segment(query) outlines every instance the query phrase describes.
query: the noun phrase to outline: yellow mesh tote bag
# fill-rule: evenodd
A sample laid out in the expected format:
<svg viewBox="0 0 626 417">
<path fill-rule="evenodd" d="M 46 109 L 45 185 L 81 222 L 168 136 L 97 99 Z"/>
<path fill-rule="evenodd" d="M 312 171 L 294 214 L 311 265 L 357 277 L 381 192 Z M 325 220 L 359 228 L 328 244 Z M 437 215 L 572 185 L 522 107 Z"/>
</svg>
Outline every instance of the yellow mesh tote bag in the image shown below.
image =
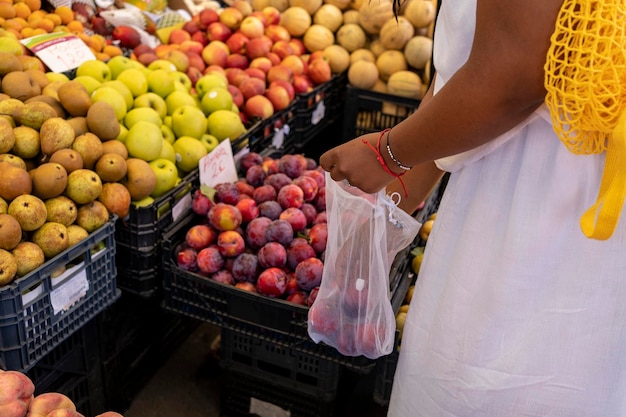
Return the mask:
<svg viewBox="0 0 626 417">
<path fill-rule="evenodd" d="M 626 0 L 565 0 L 561 7 L 545 65 L 546 104 L 550 112 L 555 132 L 570 151 L 579 154 L 607 153 L 599 192 L 596 203 L 581 215 L 580 223 L 583 233 L 589 238 L 604 240 L 610 238 L 618 222 L 626 194 Z"/>
</svg>

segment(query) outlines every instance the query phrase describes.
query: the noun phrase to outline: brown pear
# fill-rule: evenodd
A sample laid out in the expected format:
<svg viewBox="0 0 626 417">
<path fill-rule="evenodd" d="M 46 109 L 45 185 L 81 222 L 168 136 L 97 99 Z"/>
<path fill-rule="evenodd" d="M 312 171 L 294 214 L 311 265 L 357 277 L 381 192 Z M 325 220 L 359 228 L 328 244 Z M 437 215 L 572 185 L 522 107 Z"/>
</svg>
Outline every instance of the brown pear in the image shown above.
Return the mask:
<svg viewBox="0 0 626 417">
<path fill-rule="evenodd" d="M 10 250 L 16 247 L 22 239 L 22 230 L 20 225 L 17 219 L 12 216 L 5 213 L 0 215 L 0 249 Z"/>
<path fill-rule="evenodd" d="M 64 119 L 60 117 L 54 117 L 45 121 L 40 128 L 40 145 L 42 154 L 50 156 L 58 150 L 63 149 L 70 148 L 75 138 L 74 128 Z"/>
<path fill-rule="evenodd" d="M 76 220 L 76 224 L 84 228 L 89 233 L 93 232 L 104 225 L 109 220 L 109 213 L 105 205 L 99 201 L 95 200 L 87 204 L 81 205 L 78 210 L 78 215 Z"/>
<path fill-rule="evenodd" d="M 46 258 L 51 258 L 57 255 L 69 247 L 69 239 L 66 226 L 60 223 L 52 222 L 46 222 L 32 234 L 31 241 L 39 246 L 42 250 Z"/>
<path fill-rule="evenodd" d="M 114 109 L 112 105 L 105 101 L 97 101 L 90 106 L 86 118 L 89 130 L 103 141 L 111 140 L 117 138 L 120 133 L 121 128 Z"/>
<path fill-rule="evenodd" d="M 59 99 L 58 91 L 59 87 L 69 81 L 65 80 L 53 80 L 53 81 L 49 83 L 49 84 L 42 88 L 42 94 L 45 95 L 50 96 L 54 98 L 58 101 L 60 102 Z"/>
<path fill-rule="evenodd" d="M 104 154 L 97 161 L 94 169 L 103 182 L 117 182 L 121 180 L 126 176 L 127 168 L 126 160 L 120 155 L 116 153 L 110 153 Z"/>
<path fill-rule="evenodd" d="M 68 197 L 60 195 L 60 196 L 55 197 L 45 200 L 45 203 L 47 211 L 47 221 L 60 223 L 68 226 L 75 222 L 77 216 L 78 208 L 75 202 Z"/>
<path fill-rule="evenodd" d="M 92 101 L 90 96 L 83 84 L 75 80 L 71 80 L 59 86 L 57 92 L 59 100 L 68 113 L 73 116 L 84 116 L 87 114 L 88 110 L 92 103 Z"/>
<path fill-rule="evenodd" d="M 130 193 L 133 201 L 141 200 L 150 195 L 156 186 L 157 179 L 155 173 L 147 162 L 138 158 L 130 158 L 126 160 L 127 164 L 127 175 L 122 181 Z"/>
<path fill-rule="evenodd" d="M 96 135 L 90 132 L 88 132 L 75 138 L 72 144 L 71 148 L 75 150 L 81 154 L 84 168 L 89 169 L 93 169 L 97 161 L 102 155 L 102 143 Z"/>
<path fill-rule="evenodd" d="M 104 183 L 102 191 L 98 199 L 107 209 L 109 213 L 115 214 L 120 218 L 125 218 L 129 213 L 131 202 L 131 197 L 127 188 L 119 182 Z"/>
<path fill-rule="evenodd" d="M 71 126 L 73 127 L 75 133 L 75 137 L 77 137 L 86 133 L 89 131 L 87 124 L 86 117 L 82 116 L 75 116 L 77 117 L 72 117 L 68 119 L 66 119 Z"/>
<path fill-rule="evenodd" d="M 70 247 L 74 245 L 87 238 L 89 234 L 84 228 L 76 224 L 72 224 L 67 226 L 67 230 L 69 239 L 69 243 Z"/>
<path fill-rule="evenodd" d="M 79 169 L 69 173 L 67 184 L 65 191 L 65 195 L 74 201 L 78 205 L 86 204 L 97 199 L 102 191 L 102 183 L 100 178 L 95 171 L 87 169 Z"/>
<path fill-rule="evenodd" d="M 13 129 L 15 137 L 15 141 L 12 153 L 23 159 L 28 159 L 36 157 L 40 152 L 40 140 L 39 131 L 31 127 L 25 126 L 18 126 Z"/>
<path fill-rule="evenodd" d="M 20 100 L 12 98 L 11 98 L 0 101 L 0 115 L 5 115 L 13 117 L 13 115 L 16 111 L 20 107 L 24 106 L 24 102 Z"/>
<path fill-rule="evenodd" d="M 23 71 L 13 71 L 3 76 L 1 85 L 3 92 L 13 98 L 24 101 L 31 97 L 41 94 L 41 88 L 33 78 L 31 75 Z"/>
<path fill-rule="evenodd" d="M 128 157 L 128 151 L 126 147 L 123 142 L 113 139 L 115 140 L 110 140 L 102 143 L 103 154 L 112 153 L 117 153 L 125 159 L 129 158 Z"/>
<path fill-rule="evenodd" d="M 42 101 L 30 101 L 17 109 L 14 113 L 13 116 L 17 123 L 23 126 L 27 126 L 37 130 L 39 130 L 44 122 L 50 118 L 57 117 L 57 113 L 51 105 Z"/>
<path fill-rule="evenodd" d="M 54 162 L 48 162 L 40 165 L 31 171 L 30 172 L 32 183 L 32 193 L 40 198 L 45 200 L 54 197 L 61 195 L 65 190 L 67 183 L 67 172 L 61 164 Z"/>
<path fill-rule="evenodd" d="M 14 217 L 19 223 L 22 230 L 28 232 L 36 230 L 46 222 L 47 216 L 47 211 L 45 203 L 39 198 L 34 195 L 28 194 L 24 194 L 15 198 L 8 206 L 8 214 Z"/>
<path fill-rule="evenodd" d="M 10 153 L 2 153 L 4 154 L 0 154 L 0 162 L 5 162 L 11 164 L 11 165 L 24 170 L 27 170 L 27 168 L 25 160 L 20 157 Z"/>
<path fill-rule="evenodd" d="M 47 76 L 45 72 L 40 70 L 41 69 L 28 68 L 23 71 L 30 75 L 33 80 L 39 85 L 40 89 L 42 89 L 50 83 L 50 81 Z"/>
<path fill-rule="evenodd" d="M 45 256 L 43 250 L 35 243 L 28 241 L 23 241 L 18 244 L 11 252 L 16 260 L 17 264 L 17 276 L 21 277 L 38 268 L 45 262 Z"/>
<path fill-rule="evenodd" d="M 6 52 L 0 52 L 0 77 L 14 71 L 23 71 L 22 65 L 18 58 L 14 55 Z"/>
<path fill-rule="evenodd" d="M 50 157 L 49 162 L 54 162 L 59 164 L 63 166 L 68 174 L 77 169 L 83 168 L 83 163 L 82 156 L 76 151 L 72 149 L 60 149 L 52 154 Z"/>
<path fill-rule="evenodd" d="M 0 248 L 0 287 L 8 284 L 12 282 L 17 275 L 17 263 L 14 256 L 10 252 Z"/>
<path fill-rule="evenodd" d="M 30 194 L 32 190 L 32 182 L 29 173 L 25 170 L 14 166 L 6 162 L 0 162 L 0 196 L 7 201 L 11 201 L 21 194 Z"/>
<path fill-rule="evenodd" d="M 15 143 L 15 135 L 13 131 L 13 127 L 9 121 L 4 118 L 0 118 L 0 153 L 6 153 L 12 150 Z"/>
<path fill-rule="evenodd" d="M 25 101 L 25 104 L 35 101 L 41 101 L 49 105 L 54 109 L 57 116 L 58 117 L 66 118 L 66 113 L 64 109 L 61 105 L 57 98 L 47 95 L 41 94 L 36 96 L 32 97 Z"/>
</svg>

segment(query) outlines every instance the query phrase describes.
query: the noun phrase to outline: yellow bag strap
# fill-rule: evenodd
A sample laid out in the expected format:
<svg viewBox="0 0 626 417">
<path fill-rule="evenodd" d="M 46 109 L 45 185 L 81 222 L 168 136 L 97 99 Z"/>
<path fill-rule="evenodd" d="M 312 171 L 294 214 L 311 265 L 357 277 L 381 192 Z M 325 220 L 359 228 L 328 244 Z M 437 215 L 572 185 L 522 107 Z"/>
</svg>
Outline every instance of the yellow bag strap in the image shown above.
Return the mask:
<svg viewBox="0 0 626 417">
<path fill-rule="evenodd" d="M 602 179 L 596 203 L 583 214 L 580 220 L 581 229 L 588 238 L 603 240 L 610 238 L 619 220 L 626 196 L 626 111 L 623 111 L 613 132 L 611 140 L 608 145 Z"/>
<path fill-rule="evenodd" d="M 564 0 L 558 15 L 545 66 L 546 104 L 550 112 L 555 132 L 570 151 L 577 154 L 591 154 L 607 152 L 602 179 L 596 203 L 583 214 L 580 221 L 582 231 L 589 238 L 604 240 L 610 238 L 618 222 L 626 195 L 626 0 Z"/>
</svg>

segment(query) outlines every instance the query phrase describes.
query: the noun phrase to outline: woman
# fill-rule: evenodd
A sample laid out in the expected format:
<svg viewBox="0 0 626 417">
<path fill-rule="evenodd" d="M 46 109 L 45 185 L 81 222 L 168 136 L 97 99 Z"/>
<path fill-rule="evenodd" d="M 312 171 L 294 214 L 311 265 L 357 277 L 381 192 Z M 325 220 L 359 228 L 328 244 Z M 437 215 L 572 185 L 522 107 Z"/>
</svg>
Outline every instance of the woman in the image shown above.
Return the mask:
<svg viewBox="0 0 626 417">
<path fill-rule="evenodd" d="M 389 409 L 389 417 L 489 416 L 602 417 L 626 415 L 626 356 L 623 352 L 626 341 L 626 222 L 620 222 L 609 240 L 587 239 L 579 226 L 580 215 L 595 202 L 603 170 L 604 154 L 580 156 L 570 153 L 555 134 L 545 103 L 544 64 L 562 0 L 444 0 L 438 18 L 434 45 L 435 81 L 417 111 L 390 131 L 388 152 L 386 134 L 368 134 L 331 149 L 320 157 L 320 163 L 335 180 L 345 180 L 367 192 L 402 190 L 397 174 L 409 192 L 400 205 L 410 212 L 422 201 L 445 170 L 451 174 L 426 251 L 406 323 Z"/>
</svg>

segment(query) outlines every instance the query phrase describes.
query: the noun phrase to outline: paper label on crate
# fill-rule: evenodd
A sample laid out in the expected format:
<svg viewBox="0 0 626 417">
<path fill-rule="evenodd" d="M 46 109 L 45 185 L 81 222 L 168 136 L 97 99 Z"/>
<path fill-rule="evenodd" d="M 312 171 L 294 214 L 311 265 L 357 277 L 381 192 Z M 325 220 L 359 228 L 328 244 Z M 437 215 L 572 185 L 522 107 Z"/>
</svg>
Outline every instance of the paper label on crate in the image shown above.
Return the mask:
<svg viewBox="0 0 626 417">
<path fill-rule="evenodd" d="M 325 106 L 323 100 L 321 100 L 313 111 L 312 113 L 311 120 L 312 125 L 316 125 L 324 119 L 326 112 Z"/>
<path fill-rule="evenodd" d="M 174 206 L 172 210 L 172 217 L 174 222 L 178 221 L 177 220 L 182 214 L 186 213 L 191 206 L 192 196 L 188 193 L 179 200 Z"/>
<path fill-rule="evenodd" d="M 252 414 L 257 415 L 260 417 L 291 417 L 291 413 L 289 410 L 285 410 L 278 406 L 255 398 L 251 396 L 250 402 L 250 406 L 249 413 Z"/>
<path fill-rule="evenodd" d="M 237 181 L 238 177 L 230 141 L 229 139 L 221 141 L 218 146 L 200 160 L 199 164 L 200 184 L 213 187 L 221 183 L 231 182 L 233 183 Z"/>
<path fill-rule="evenodd" d="M 286 136 L 288 136 L 290 131 L 290 128 L 288 124 L 284 124 L 281 128 L 277 129 L 275 129 L 275 133 L 272 139 L 272 145 L 277 149 L 281 149 L 283 145 Z"/>
<path fill-rule="evenodd" d="M 97 59 L 93 53 L 82 40 L 75 35 L 64 32 L 55 32 L 31 37 L 21 40 L 21 43 L 29 49 L 35 55 L 53 72 L 65 72 L 76 68 L 85 61 Z"/>
<path fill-rule="evenodd" d="M 89 286 L 86 269 L 82 269 L 82 270 L 62 284 L 52 290 L 50 296 L 54 314 L 58 314 L 65 311 L 69 310 L 71 306 L 84 297 L 87 293 Z"/>
</svg>

